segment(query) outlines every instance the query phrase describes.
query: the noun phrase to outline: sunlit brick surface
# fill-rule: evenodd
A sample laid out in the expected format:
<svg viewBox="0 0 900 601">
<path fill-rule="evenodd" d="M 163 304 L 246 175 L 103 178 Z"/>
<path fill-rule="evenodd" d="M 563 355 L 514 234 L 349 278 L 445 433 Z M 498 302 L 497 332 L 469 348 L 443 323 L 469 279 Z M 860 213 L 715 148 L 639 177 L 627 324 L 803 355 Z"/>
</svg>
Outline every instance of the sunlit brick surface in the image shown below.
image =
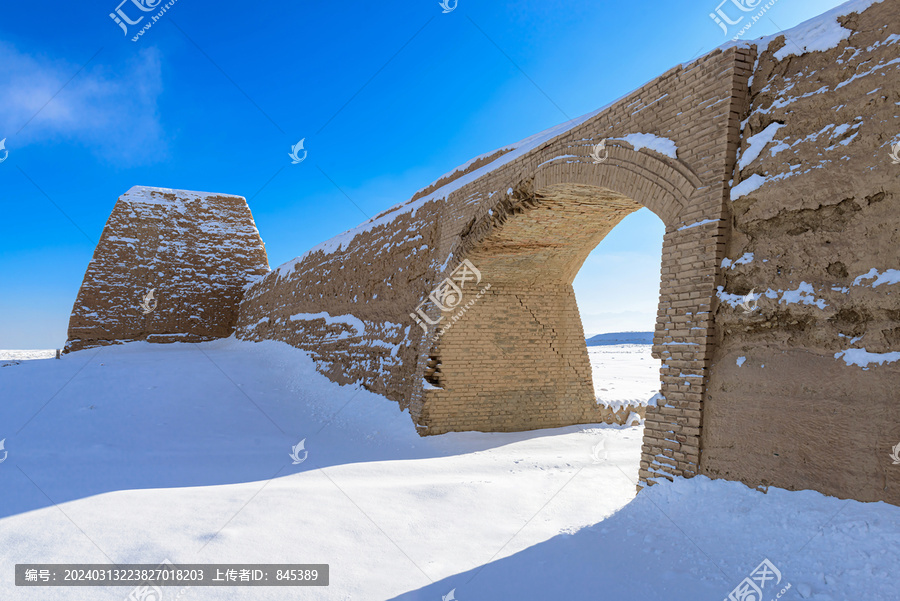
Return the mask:
<svg viewBox="0 0 900 601">
<path fill-rule="evenodd" d="M 106 224 L 77 296 L 70 321 L 66 348 L 70 351 L 102 345 L 136 340 L 192 342 L 230 336 L 233 331 L 243 286 L 268 270 L 266 252 L 246 202 L 242 197 L 136 186 L 119 198 Z M 152 289 L 153 297 L 145 302 L 145 297 Z"/>
</svg>

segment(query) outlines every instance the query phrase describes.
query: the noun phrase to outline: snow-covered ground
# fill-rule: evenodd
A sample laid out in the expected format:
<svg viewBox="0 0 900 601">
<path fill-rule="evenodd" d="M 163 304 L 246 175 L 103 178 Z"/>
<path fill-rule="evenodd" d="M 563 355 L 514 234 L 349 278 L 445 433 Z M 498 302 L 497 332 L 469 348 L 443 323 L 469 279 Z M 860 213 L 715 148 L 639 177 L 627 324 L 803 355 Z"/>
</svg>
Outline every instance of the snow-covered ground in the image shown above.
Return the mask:
<svg viewBox="0 0 900 601">
<path fill-rule="evenodd" d="M 337 386 L 318 374 L 305 353 L 276 342 L 254 344 L 225 340 L 198 345 L 137 343 L 78 352 L 58 360 L 33 360 L 0 368 L 0 435 L 9 454 L 0 465 L 0 600 L 125 600 L 131 588 L 17 588 L 12 584 L 13 564 L 46 562 L 115 563 L 329 563 L 331 584 L 326 588 L 166 588 L 162 601 L 306 599 L 345 600 L 419 599 L 718 600 L 723 599 L 767 557 L 791 586 L 782 598 L 896 600 L 896 576 L 900 554 L 900 507 L 837 500 L 813 492 L 753 491 L 737 483 L 694 478 L 653 487 L 634 497 L 642 428 L 581 426 L 522 433 L 455 433 L 421 439 L 396 404 L 353 386 Z M 306 460 L 295 465 L 289 455 L 299 440 L 305 440 Z M 642 362 L 637 352 L 624 359 L 603 358 L 608 365 Z M 769 581 L 764 593 L 774 599 L 778 591 Z"/>
<path fill-rule="evenodd" d="M 35 350 L 6 350 L 0 349 L 0 361 L 16 361 L 40 359 L 55 358 L 56 351 L 55 349 L 43 350 L 45 349 Z"/>
<path fill-rule="evenodd" d="M 588 347 L 597 402 L 615 409 L 625 405 L 646 405 L 649 400 L 659 392 L 660 384 L 659 373 L 661 361 L 651 357 L 651 345 L 643 344 L 620 344 L 618 345 L 594 346 Z"/>
</svg>

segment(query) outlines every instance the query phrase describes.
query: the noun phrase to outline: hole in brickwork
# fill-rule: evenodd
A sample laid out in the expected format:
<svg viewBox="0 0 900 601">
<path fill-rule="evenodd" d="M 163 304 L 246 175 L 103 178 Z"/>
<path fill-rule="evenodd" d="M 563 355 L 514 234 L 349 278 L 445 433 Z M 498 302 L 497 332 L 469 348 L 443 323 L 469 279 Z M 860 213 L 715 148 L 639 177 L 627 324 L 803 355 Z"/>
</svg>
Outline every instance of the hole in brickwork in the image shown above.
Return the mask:
<svg viewBox="0 0 900 601">
<path fill-rule="evenodd" d="M 440 370 L 441 366 L 441 362 L 439 356 L 431 355 L 427 359 L 424 375 L 425 380 L 430 384 L 434 386 L 440 387 L 440 380 L 441 374 Z"/>
</svg>

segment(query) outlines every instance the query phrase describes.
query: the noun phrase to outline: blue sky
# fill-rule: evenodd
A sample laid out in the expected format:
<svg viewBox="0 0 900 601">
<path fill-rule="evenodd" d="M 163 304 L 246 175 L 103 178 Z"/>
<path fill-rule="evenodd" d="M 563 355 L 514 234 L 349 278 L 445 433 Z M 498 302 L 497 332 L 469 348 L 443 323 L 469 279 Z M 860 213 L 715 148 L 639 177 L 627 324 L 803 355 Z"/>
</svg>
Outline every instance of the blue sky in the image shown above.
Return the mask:
<svg viewBox="0 0 900 601">
<path fill-rule="evenodd" d="M 607 104 L 669 69 L 728 41 L 709 15 L 717 1 L 625 2 L 462 0 L 446 15 L 437 2 L 251 2 L 178 0 L 135 43 L 130 39 L 150 18 L 130 27 L 128 37 L 110 17 L 119 0 L 92 2 L 5 3 L 0 9 L 0 136 L 10 154 L 0 165 L 0 348 L 61 348 L 72 304 L 96 242 L 117 197 L 135 184 L 237 194 L 247 197 L 274 266 L 396 204 L 466 160 Z M 662 224 L 644 209 L 618 226 L 590 257 L 575 283 L 588 334 L 619 329 L 651 329 L 657 301 Z M 774 34 L 840 4 L 825 0 L 779 0 L 745 37 Z M 287 152 L 304 137 L 308 160 L 292 166 Z M 133 20 L 143 13 L 127 0 L 120 9 Z"/>
</svg>

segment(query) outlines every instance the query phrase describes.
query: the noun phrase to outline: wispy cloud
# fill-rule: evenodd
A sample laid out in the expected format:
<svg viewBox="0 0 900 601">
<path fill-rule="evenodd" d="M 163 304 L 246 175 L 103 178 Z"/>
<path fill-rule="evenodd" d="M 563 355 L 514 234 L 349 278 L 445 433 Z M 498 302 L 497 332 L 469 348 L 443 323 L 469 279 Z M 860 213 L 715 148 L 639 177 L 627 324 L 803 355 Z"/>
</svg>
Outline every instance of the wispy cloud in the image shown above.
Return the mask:
<svg viewBox="0 0 900 601">
<path fill-rule="evenodd" d="M 0 137 L 8 137 L 7 148 L 19 148 L 63 140 L 76 142 L 110 164 L 122 167 L 153 164 L 166 155 L 166 143 L 158 108 L 158 100 L 163 90 L 161 63 L 158 51 L 154 48 L 141 49 L 131 60 L 113 69 L 94 61 L 72 79 L 82 65 L 22 52 L 8 43 L 0 42 L 0 95 L 4 107 L 0 114 Z"/>
</svg>

